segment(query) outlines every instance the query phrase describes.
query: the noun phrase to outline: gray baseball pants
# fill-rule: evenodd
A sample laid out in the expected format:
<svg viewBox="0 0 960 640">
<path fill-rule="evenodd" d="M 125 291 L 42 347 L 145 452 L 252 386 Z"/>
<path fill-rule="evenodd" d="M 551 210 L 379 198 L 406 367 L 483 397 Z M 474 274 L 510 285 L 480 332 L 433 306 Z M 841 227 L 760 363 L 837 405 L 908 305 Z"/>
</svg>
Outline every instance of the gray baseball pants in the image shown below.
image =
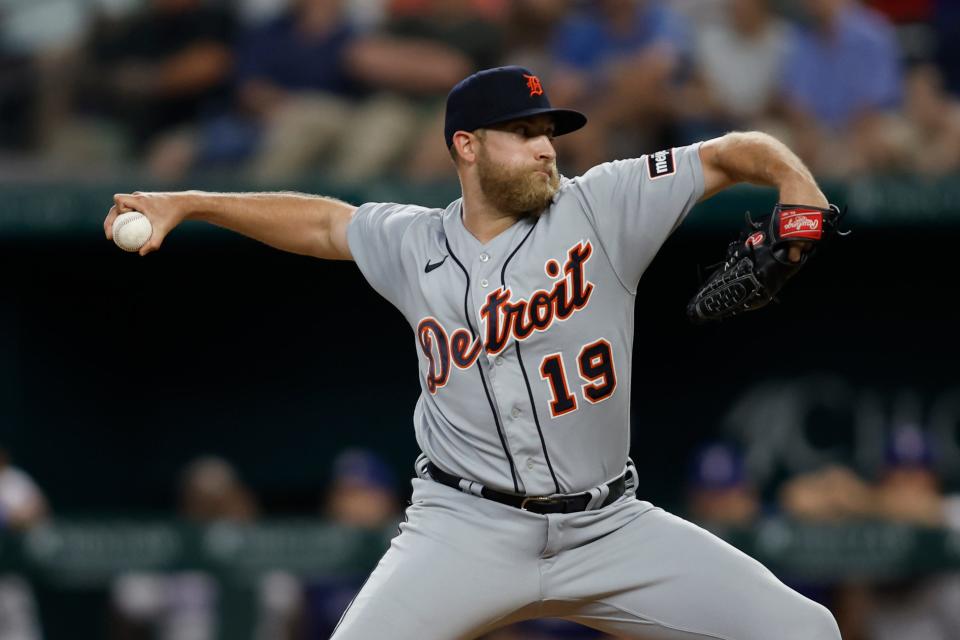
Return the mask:
<svg viewBox="0 0 960 640">
<path fill-rule="evenodd" d="M 788 588 L 760 563 L 702 529 L 628 493 L 604 509 L 568 514 L 538 515 L 458 491 L 427 479 L 416 478 L 406 523 L 341 620 L 331 640 L 467 640 L 514 622 L 541 617 L 564 618 L 618 637 L 657 640 L 838 640 L 841 634 L 829 610 Z"/>
</svg>

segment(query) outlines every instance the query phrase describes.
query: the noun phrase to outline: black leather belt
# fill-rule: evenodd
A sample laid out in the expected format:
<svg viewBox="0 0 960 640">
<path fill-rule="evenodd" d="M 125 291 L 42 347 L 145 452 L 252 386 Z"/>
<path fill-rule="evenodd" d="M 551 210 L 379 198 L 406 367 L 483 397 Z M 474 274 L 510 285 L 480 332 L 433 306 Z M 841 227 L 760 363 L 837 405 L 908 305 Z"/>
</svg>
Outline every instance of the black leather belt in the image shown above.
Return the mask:
<svg viewBox="0 0 960 640">
<path fill-rule="evenodd" d="M 541 497 L 517 495 L 482 487 L 480 494 L 487 499 L 520 509 L 540 514 L 569 513 L 585 511 L 590 503 L 595 498 L 595 494 L 589 491 L 575 494 Z M 469 482 L 442 470 L 431 462 L 427 462 L 427 471 L 432 479 L 442 484 L 467 493 L 461 486 L 461 482 Z M 606 484 L 608 491 L 606 498 L 596 508 L 605 507 L 620 498 L 626 490 L 626 472 L 619 477 Z"/>
</svg>

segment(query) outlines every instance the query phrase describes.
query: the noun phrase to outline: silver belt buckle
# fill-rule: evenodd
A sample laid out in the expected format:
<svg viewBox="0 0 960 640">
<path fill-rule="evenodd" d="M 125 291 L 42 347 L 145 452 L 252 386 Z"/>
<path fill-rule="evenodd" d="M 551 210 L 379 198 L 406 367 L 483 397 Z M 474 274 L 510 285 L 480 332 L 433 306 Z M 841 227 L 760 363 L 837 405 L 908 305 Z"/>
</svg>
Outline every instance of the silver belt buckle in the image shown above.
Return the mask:
<svg viewBox="0 0 960 640">
<path fill-rule="evenodd" d="M 554 497 L 542 496 L 533 496 L 529 497 L 525 497 L 520 506 L 520 510 L 526 510 L 528 502 L 554 502 L 558 499 Z"/>
</svg>

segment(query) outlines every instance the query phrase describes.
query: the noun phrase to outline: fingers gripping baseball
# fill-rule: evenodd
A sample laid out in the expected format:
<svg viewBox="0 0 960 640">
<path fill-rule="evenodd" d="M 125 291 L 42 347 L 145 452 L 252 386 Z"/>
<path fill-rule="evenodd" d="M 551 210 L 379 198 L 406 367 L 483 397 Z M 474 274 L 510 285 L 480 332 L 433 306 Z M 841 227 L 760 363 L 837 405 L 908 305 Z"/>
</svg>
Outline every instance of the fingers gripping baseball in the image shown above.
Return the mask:
<svg viewBox="0 0 960 640">
<path fill-rule="evenodd" d="M 104 221 L 104 231 L 107 239 L 113 239 L 113 227 L 117 217 L 125 213 L 138 212 L 142 214 L 149 220 L 152 231 L 148 240 L 139 248 L 138 252 L 142 257 L 160 248 L 166 235 L 182 220 L 183 216 L 172 194 L 135 192 L 131 194 L 114 194 L 114 204 L 109 211 Z"/>
</svg>

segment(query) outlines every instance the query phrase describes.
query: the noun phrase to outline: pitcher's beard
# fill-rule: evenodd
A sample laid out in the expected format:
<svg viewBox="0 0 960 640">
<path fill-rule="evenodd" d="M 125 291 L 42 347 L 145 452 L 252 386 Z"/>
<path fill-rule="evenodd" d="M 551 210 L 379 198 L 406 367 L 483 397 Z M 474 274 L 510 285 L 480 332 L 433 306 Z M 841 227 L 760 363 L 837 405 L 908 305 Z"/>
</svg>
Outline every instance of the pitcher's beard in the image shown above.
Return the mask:
<svg viewBox="0 0 960 640">
<path fill-rule="evenodd" d="M 480 161 L 477 166 L 480 185 L 486 199 L 499 210 L 505 213 L 519 217 L 538 216 L 546 209 L 559 189 L 559 175 L 555 162 L 542 170 L 549 172 L 549 178 L 531 169 L 518 169 L 504 166 L 491 162 L 485 153 L 481 150 Z"/>
</svg>

